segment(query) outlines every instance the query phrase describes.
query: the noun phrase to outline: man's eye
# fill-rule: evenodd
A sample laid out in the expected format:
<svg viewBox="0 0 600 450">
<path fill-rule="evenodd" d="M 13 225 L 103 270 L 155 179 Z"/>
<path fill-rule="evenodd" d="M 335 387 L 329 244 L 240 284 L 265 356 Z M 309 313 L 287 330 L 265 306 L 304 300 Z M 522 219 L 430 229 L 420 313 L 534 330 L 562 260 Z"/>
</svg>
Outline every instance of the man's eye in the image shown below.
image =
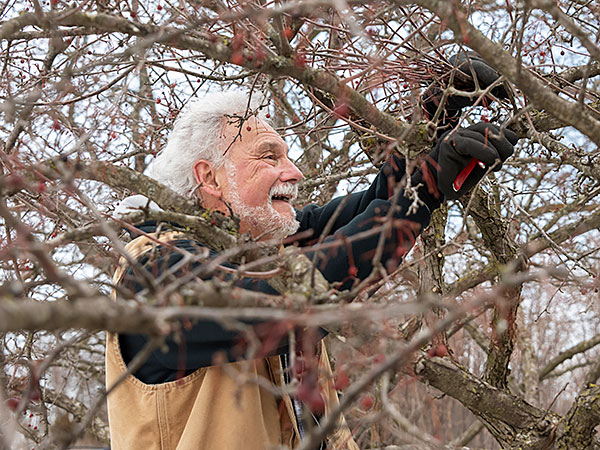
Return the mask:
<svg viewBox="0 0 600 450">
<path fill-rule="evenodd" d="M 270 159 L 268 160 L 276 161 L 277 159 L 276 155 L 272 154 L 269 154 L 265 156 L 265 159 Z"/>
</svg>

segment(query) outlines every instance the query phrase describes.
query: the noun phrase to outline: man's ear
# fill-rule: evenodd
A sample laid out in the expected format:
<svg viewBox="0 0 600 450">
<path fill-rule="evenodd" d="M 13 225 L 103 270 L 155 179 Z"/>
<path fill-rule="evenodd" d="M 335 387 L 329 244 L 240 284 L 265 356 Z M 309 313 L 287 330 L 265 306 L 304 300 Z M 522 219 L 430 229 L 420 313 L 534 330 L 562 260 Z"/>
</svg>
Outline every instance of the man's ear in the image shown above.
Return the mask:
<svg viewBox="0 0 600 450">
<path fill-rule="evenodd" d="M 199 185 L 199 189 L 216 198 L 220 199 L 222 195 L 222 192 L 216 177 L 216 172 L 212 163 L 204 159 L 200 159 L 194 163 L 193 170 L 195 178 Z"/>
</svg>

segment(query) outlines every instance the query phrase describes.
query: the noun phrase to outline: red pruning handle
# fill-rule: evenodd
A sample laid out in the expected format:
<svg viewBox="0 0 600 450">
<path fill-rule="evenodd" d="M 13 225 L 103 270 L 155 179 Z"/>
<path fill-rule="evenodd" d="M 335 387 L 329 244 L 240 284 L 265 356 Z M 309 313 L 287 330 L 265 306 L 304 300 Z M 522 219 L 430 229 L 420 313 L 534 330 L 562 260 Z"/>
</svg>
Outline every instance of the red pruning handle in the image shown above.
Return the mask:
<svg viewBox="0 0 600 450">
<path fill-rule="evenodd" d="M 472 158 L 469 162 L 467 166 L 461 171 L 454 181 L 453 186 L 454 189 L 457 193 L 461 189 L 465 181 L 468 177 L 477 164 L 478 165 L 483 168 L 485 168 L 485 164 L 474 158 Z"/>
</svg>

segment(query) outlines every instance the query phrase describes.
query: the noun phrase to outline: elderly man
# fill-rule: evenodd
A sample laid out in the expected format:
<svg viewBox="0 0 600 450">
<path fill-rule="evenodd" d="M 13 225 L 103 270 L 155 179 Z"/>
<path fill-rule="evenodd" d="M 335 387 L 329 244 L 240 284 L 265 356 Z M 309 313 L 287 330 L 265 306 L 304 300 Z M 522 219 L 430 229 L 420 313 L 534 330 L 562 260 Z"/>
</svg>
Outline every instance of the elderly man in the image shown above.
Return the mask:
<svg viewBox="0 0 600 450">
<path fill-rule="evenodd" d="M 287 144 L 263 117 L 248 109 L 248 97 L 236 92 L 212 94 L 189 106 L 178 118 L 167 146 L 153 164 L 151 175 L 181 194 L 198 197 L 205 208 L 239 216 L 240 232 L 250 234 L 257 240 L 289 238 L 300 246 L 308 246 L 326 233 L 325 249 L 316 254 L 317 267 L 328 281 L 342 290 L 351 288 L 373 273 L 373 258 L 380 245 L 380 262 L 390 270 L 397 266 L 444 197 L 455 199 L 477 183 L 487 171 L 481 165 L 498 167 L 511 154 L 517 137 L 490 124 L 477 124 L 439 140 L 420 170 L 413 172 L 409 183 L 418 190 L 419 203 L 402 195 L 407 171 L 403 160 L 390 156 L 368 190 L 335 200 L 323 206 L 310 205 L 299 211 L 292 208 L 302 174 L 289 158 Z M 183 328 L 176 337 L 167 339 L 166 348 L 153 352 L 139 370 L 128 376 L 107 399 L 113 449 L 234 449 L 257 450 L 296 447 L 306 431 L 335 406 L 337 399 L 329 376 L 331 372 L 323 346 L 316 346 L 319 379 L 295 381 L 289 362 L 289 347 L 285 338 L 269 348 L 265 357 L 244 353 L 243 335 L 212 321 L 200 321 Z M 204 244 L 190 240 L 163 224 L 161 239 L 170 243 L 159 247 L 144 235 L 133 240 L 126 248 L 157 278 L 171 271 L 175 277 L 203 263 L 184 264 L 182 253 L 198 254 Z M 107 341 L 107 384 L 113 384 L 146 342 L 144 335 L 109 335 Z M 322 448 L 339 449 L 358 449 L 342 418 L 337 429 Z M 143 281 L 133 269 L 123 266 L 115 274 L 115 282 L 136 292 L 144 289 Z M 263 280 L 246 278 L 236 284 L 247 289 L 270 294 L 278 293 Z M 474 157 L 480 162 L 459 189 L 453 182 Z M 276 324 L 247 322 L 260 335 Z M 146 233 L 155 233 L 157 224 L 151 222 L 138 227 Z M 309 246 L 308 257 L 315 256 Z M 324 333 L 316 332 L 317 340 Z"/>
</svg>

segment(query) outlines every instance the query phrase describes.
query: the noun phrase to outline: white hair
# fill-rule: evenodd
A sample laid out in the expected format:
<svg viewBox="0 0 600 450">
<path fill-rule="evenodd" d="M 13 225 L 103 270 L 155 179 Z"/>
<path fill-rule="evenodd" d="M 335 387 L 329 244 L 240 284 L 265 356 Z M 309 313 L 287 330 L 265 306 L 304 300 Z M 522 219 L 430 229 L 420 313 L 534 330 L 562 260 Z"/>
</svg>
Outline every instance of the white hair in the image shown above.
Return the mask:
<svg viewBox="0 0 600 450">
<path fill-rule="evenodd" d="M 226 157 L 221 138 L 223 129 L 227 122 L 229 116 L 246 117 L 249 113 L 254 114 L 264 97 L 263 93 L 252 95 L 252 100 L 249 105 L 248 95 L 240 91 L 209 93 L 203 98 L 189 103 L 178 116 L 165 148 L 158 155 L 149 167 L 148 175 L 179 193 L 185 196 L 192 196 L 198 184 L 193 174 L 193 164 L 202 158 L 210 161 L 216 169 L 222 166 Z M 260 119 L 265 121 L 264 114 L 257 114 Z"/>
</svg>

